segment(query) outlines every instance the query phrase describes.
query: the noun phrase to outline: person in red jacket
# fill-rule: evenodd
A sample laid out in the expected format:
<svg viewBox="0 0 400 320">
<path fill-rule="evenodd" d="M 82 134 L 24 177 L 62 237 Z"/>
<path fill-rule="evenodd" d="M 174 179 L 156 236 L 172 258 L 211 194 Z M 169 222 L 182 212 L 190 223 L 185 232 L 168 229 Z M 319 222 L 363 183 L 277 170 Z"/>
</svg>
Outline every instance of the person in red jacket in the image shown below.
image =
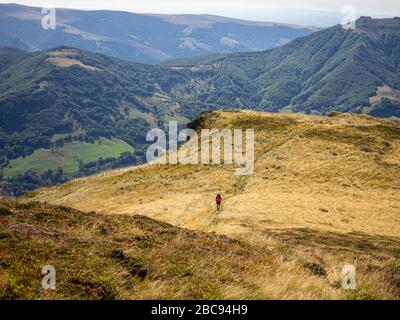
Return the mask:
<svg viewBox="0 0 400 320">
<path fill-rule="evenodd" d="M 222 202 L 222 198 L 220 194 L 217 194 L 215 201 L 216 201 L 217 209 L 219 212 L 220 208 Z"/>
</svg>

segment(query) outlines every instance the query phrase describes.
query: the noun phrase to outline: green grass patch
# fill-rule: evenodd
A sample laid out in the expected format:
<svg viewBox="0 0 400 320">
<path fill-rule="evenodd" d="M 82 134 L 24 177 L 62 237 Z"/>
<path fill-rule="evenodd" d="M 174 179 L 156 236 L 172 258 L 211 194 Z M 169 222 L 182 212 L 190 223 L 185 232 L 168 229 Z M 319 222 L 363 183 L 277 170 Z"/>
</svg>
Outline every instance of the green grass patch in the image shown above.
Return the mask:
<svg viewBox="0 0 400 320">
<path fill-rule="evenodd" d="M 291 105 L 287 105 L 289 106 L 284 107 L 278 111 L 280 112 L 278 113 L 288 114 L 292 114 L 294 113 L 293 108 L 295 108 Z"/>
<path fill-rule="evenodd" d="M 71 133 L 61 134 L 55 134 L 51 139 L 52 142 L 56 142 L 57 140 L 61 140 L 69 136 L 69 135 L 73 137 L 77 137 L 82 134 L 83 136 L 86 133 L 85 130 L 78 130 Z"/>
<path fill-rule="evenodd" d="M 163 116 L 164 123 L 168 123 L 170 121 L 177 121 L 178 123 L 178 125 L 185 125 L 189 123 L 190 121 L 189 119 L 183 116 L 179 115 L 167 115 L 167 114 Z"/>
<path fill-rule="evenodd" d="M 130 109 L 129 112 L 128 118 L 135 119 L 142 119 L 148 122 L 148 124 L 152 126 L 156 126 L 156 122 L 154 114 L 142 112 L 136 109 Z"/>
<path fill-rule="evenodd" d="M 93 144 L 85 142 L 81 142 L 77 141 L 65 144 L 63 148 L 57 148 L 52 150 L 48 149 L 41 149 L 37 150 L 30 156 L 23 158 L 21 157 L 11 161 L 9 166 L 3 170 L 4 176 L 14 176 L 20 174 L 22 174 L 28 170 L 35 170 L 42 172 L 50 169 L 55 170 L 59 167 L 63 168 L 65 174 L 72 175 L 78 172 L 79 168 L 79 160 L 84 163 L 96 161 L 100 158 L 118 157 L 125 152 L 133 152 L 134 148 L 122 140 L 116 139 L 111 139 L 101 138 Z"/>
</svg>

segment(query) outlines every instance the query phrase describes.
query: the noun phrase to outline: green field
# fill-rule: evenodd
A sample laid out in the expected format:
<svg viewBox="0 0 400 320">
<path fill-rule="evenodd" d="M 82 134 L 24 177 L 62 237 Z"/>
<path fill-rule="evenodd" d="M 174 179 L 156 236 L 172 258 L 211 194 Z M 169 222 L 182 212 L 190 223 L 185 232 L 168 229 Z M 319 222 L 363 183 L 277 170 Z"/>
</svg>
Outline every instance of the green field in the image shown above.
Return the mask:
<svg viewBox="0 0 400 320">
<path fill-rule="evenodd" d="M 178 125 L 185 125 L 189 123 L 190 121 L 189 119 L 183 116 L 177 114 L 171 115 L 167 115 L 167 114 L 163 116 L 163 118 L 165 123 L 168 124 L 169 121 L 177 121 L 178 123 Z"/>
<path fill-rule="evenodd" d="M 93 144 L 78 141 L 70 143 L 66 143 L 63 148 L 57 148 L 53 150 L 47 149 L 41 149 L 37 150 L 30 156 L 23 158 L 21 157 L 11 161 L 8 167 L 3 170 L 3 174 L 6 176 L 14 176 L 25 172 L 31 169 L 39 171 L 44 171 L 50 169 L 55 170 L 59 167 L 63 167 L 65 175 L 72 175 L 78 172 L 79 168 L 79 160 L 85 163 L 89 162 L 96 161 L 100 158 L 118 157 L 125 152 L 133 152 L 134 149 L 124 141 L 117 139 L 111 139 L 101 138 Z"/>
</svg>

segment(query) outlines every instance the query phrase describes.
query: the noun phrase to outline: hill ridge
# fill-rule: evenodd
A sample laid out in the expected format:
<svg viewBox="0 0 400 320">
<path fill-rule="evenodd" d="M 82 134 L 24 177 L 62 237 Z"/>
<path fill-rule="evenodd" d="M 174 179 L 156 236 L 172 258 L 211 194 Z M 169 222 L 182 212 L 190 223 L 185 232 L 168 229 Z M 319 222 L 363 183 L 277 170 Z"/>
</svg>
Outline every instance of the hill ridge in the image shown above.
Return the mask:
<svg viewBox="0 0 400 320">
<path fill-rule="evenodd" d="M 273 208 L 279 208 L 278 199 L 283 196 L 287 198 L 287 206 L 294 216 L 304 214 L 296 208 L 298 204 L 305 212 L 310 210 L 319 216 L 320 209 L 336 212 L 335 216 L 340 222 L 341 211 L 335 208 L 335 196 L 344 197 L 358 206 L 362 206 L 361 198 L 372 206 L 367 197 L 377 197 L 379 193 L 386 198 L 373 206 L 394 204 L 394 196 L 400 189 L 396 181 L 400 165 L 396 159 L 400 134 L 400 125 L 395 121 L 387 121 L 363 115 L 333 114 L 329 117 L 269 114 L 250 111 L 217 111 L 200 116 L 206 128 L 254 128 L 256 134 L 255 149 L 255 172 L 249 177 L 236 176 L 234 166 L 180 165 L 162 165 L 150 163 L 140 167 L 127 168 L 69 182 L 64 185 L 35 191 L 28 197 L 37 200 L 72 206 L 82 210 L 104 211 L 118 213 L 147 213 L 151 217 L 192 228 L 207 229 L 216 212 L 213 207 L 213 193 L 221 193 L 227 198 L 226 207 L 220 217 L 224 217 L 224 224 L 212 226 L 211 230 L 229 230 L 233 234 L 246 232 L 249 228 L 237 225 L 238 211 L 248 218 L 249 212 L 243 213 L 245 204 L 255 197 L 264 200 L 270 218 L 280 226 L 290 222 L 275 215 Z M 395 228 L 379 229 L 377 222 L 367 224 L 359 220 L 361 230 L 370 229 L 379 233 L 396 235 Z M 298 192 L 303 186 L 313 208 L 307 210 L 304 202 L 296 204 Z M 177 222 L 175 214 L 179 211 L 185 212 L 194 202 L 190 215 Z M 318 195 L 319 183 L 331 192 Z M 326 229 L 316 220 L 308 218 L 315 227 Z M 101 205 L 90 199 L 95 199 L 95 193 L 103 198 Z M 355 190 L 359 198 L 353 199 L 348 190 Z M 371 207 L 369 219 L 373 219 L 373 210 L 384 210 Z M 395 211 L 385 207 L 387 213 Z M 346 224 L 341 222 L 341 227 L 346 229 Z M 166 188 L 166 194 L 159 194 Z M 233 220 L 225 220 L 232 215 Z M 304 227 L 304 222 L 297 221 Z"/>
<path fill-rule="evenodd" d="M 313 28 L 281 24 L 255 23 L 227 18 L 211 19 L 206 16 L 196 15 L 189 21 L 183 16 L 142 14 L 122 11 L 96 10 L 77 10 L 61 8 L 56 8 L 57 28 L 50 33 L 41 27 L 42 14 L 41 8 L 6 4 L 0 4 L 0 22 L 1 36 L 0 45 L 13 45 L 29 51 L 44 50 L 60 45 L 74 45 L 89 51 L 98 52 L 127 60 L 148 63 L 156 63 L 173 58 L 192 56 L 202 53 L 213 52 L 229 52 L 259 50 L 279 46 L 283 39 L 291 40 L 297 36 L 312 33 Z"/>
<path fill-rule="evenodd" d="M 115 215 L 123 217 L 139 214 L 177 226 L 204 232 L 215 232 L 254 246 L 278 259 L 279 271 L 274 271 L 273 284 L 265 287 L 264 279 L 258 281 L 269 297 L 279 295 L 281 291 L 274 285 L 280 278 L 285 279 L 284 291 L 287 298 L 292 296 L 292 290 L 287 288 L 286 284 L 303 297 L 302 285 L 313 283 L 312 295 L 354 299 L 375 299 L 385 293 L 389 299 L 398 297 L 398 273 L 400 266 L 398 258 L 399 231 L 400 161 L 400 125 L 399 121 L 378 119 L 367 115 L 332 113 L 328 117 L 279 114 L 237 110 L 233 111 L 213 111 L 204 113 L 190 125 L 193 129 L 210 128 L 222 129 L 255 128 L 255 170 L 252 176 L 237 176 L 233 165 L 163 165 L 154 163 L 103 173 L 93 176 L 70 181 L 63 185 L 36 190 L 18 201 L 26 202 L 32 200 L 72 207 L 86 211 L 95 211 L 103 215 Z M 343 291 L 337 276 L 343 266 L 353 264 L 357 271 L 357 287 L 355 291 Z M 222 208 L 218 212 L 213 201 L 217 193 L 222 195 Z M 305 268 L 314 276 L 312 281 L 302 273 Z"/>
</svg>

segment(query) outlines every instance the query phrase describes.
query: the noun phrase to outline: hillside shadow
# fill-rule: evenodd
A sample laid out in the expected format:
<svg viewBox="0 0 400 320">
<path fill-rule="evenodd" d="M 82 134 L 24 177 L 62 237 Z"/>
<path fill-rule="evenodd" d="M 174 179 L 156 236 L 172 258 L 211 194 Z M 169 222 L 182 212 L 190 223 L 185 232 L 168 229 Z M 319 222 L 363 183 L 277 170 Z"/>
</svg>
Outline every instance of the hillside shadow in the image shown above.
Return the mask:
<svg viewBox="0 0 400 320">
<path fill-rule="evenodd" d="M 400 238 L 396 237 L 377 235 L 370 235 L 362 232 L 340 233 L 324 231 L 320 231 L 307 228 L 297 228 L 295 229 L 270 229 L 264 230 L 263 234 L 288 244 L 318 249 L 327 250 L 333 253 L 348 253 L 379 256 L 385 255 L 389 255 L 396 258 L 400 258 Z"/>
</svg>

